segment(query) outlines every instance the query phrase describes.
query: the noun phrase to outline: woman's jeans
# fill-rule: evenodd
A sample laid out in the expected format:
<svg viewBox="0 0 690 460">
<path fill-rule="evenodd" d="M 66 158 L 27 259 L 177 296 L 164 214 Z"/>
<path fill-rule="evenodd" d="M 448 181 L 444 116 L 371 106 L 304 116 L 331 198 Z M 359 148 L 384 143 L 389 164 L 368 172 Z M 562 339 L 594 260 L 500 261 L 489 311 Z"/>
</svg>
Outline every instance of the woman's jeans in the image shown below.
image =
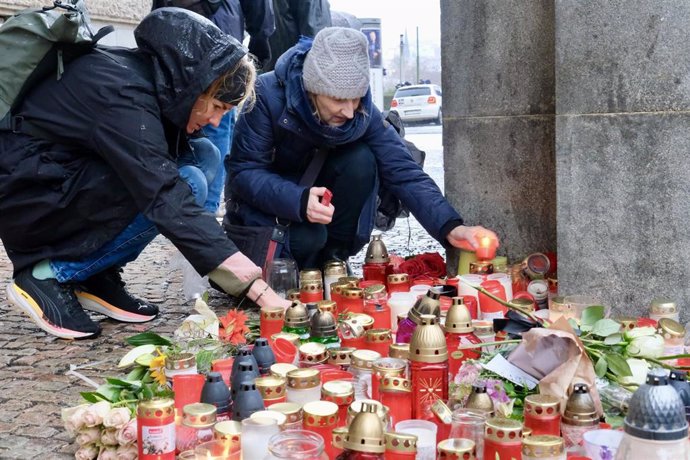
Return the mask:
<svg viewBox="0 0 690 460">
<path fill-rule="evenodd" d="M 232 108 L 222 119 L 218 127 L 214 127 L 210 125 L 204 127 L 204 132 L 208 138 L 220 151 L 220 163 L 213 180 L 209 182 L 208 191 L 208 195 L 205 201 L 205 209 L 213 213 L 218 210 L 220 203 L 220 199 L 225 183 L 226 172 L 225 167 L 225 160 L 229 155 L 235 121 L 236 108 Z"/>
<path fill-rule="evenodd" d="M 125 229 L 112 240 L 88 256 L 78 261 L 66 260 L 50 260 L 50 265 L 59 282 L 77 282 L 86 280 L 95 274 L 114 266 L 120 267 L 136 259 L 143 250 L 158 234 L 156 226 L 140 213 L 134 219 Z M 220 154 L 218 150 L 208 139 L 201 138 L 189 140 L 193 150 L 180 156 L 177 160 L 179 175 L 190 187 L 196 203 L 202 207 L 206 201 L 208 190 L 208 184 L 212 182 L 218 169 L 220 161 Z"/>
</svg>

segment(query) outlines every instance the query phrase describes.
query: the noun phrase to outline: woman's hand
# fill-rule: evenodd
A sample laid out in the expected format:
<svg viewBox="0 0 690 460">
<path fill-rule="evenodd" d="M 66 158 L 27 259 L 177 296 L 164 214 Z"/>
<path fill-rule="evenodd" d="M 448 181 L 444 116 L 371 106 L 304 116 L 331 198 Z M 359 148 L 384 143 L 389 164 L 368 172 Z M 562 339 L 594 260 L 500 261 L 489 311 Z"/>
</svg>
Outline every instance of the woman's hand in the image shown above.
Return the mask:
<svg viewBox="0 0 690 460">
<path fill-rule="evenodd" d="M 498 238 L 494 232 L 483 227 L 479 226 L 467 226 L 461 225 L 454 228 L 447 236 L 447 241 L 454 247 L 468 251 L 474 252 L 479 248 L 481 239 L 486 237 L 490 238 L 492 244 L 494 248 L 498 248 L 499 244 Z"/>
<path fill-rule="evenodd" d="M 306 211 L 307 220 L 312 223 L 329 224 L 332 220 L 335 207 L 331 203 L 327 206 L 321 203 L 321 198 L 326 192 L 328 188 L 322 187 L 310 187 Z"/>
</svg>

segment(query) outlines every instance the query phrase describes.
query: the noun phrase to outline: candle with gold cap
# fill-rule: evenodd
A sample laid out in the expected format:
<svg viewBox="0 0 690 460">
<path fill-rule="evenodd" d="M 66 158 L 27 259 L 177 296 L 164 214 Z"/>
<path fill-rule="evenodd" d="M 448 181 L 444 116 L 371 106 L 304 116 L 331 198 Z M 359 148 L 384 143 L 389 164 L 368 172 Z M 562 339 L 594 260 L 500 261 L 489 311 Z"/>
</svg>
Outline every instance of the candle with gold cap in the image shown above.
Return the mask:
<svg viewBox="0 0 690 460">
<path fill-rule="evenodd" d="M 341 295 L 342 300 L 339 304 L 339 309 L 340 313 L 364 313 L 364 290 L 358 287 L 354 287 L 350 286 L 343 289 Z"/>
<path fill-rule="evenodd" d="M 160 398 L 140 402 L 137 407 L 137 434 L 138 458 L 144 460 L 175 460 L 175 415 L 174 400 L 169 398 Z"/>
<path fill-rule="evenodd" d="M 295 302 L 289 306 L 285 312 L 283 331 L 284 332 L 296 334 L 300 337 L 300 340 L 305 341 L 309 338 L 309 316 L 305 305 L 299 302 Z"/>
<path fill-rule="evenodd" d="M 363 266 L 363 276 L 365 280 L 375 280 L 385 284 L 388 270 L 390 265 L 390 259 L 385 244 L 381 239 L 381 235 L 373 235 L 367 249 Z"/>
<path fill-rule="evenodd" d="M 460 438 L 450 438 L 442 441 L 437 445 L 438 455 L 437 460 L 476 460 L 476 448 L 475 444 L 472 440 Z"/>
<path fill-rule="evenodd" d="M 320 270 L 316 269 L 300 270 L 300 301 L 303 303 L 317 302 L 324 299 L 323 294 L 323 278 Z"/>
<path fill-rule="evenodd" d="M 391 294 L 395 292 L 409 292 L 411 286 L 408 274 L 404 273 L 399 273 L 395 274 L 391 274 L 387 275 L 387 285 L 386 283 L 388 293 Z"/>
<path fill-rule="evenodd" d="M 223 421 L 221 422 L 217 422 L 213 427 L 213 437 L 214 439 L 223 443 L 225 447 L 226 452 L 231 453 L 239 452 L 241 448 L 241 423 L 236 421 Z"/>
<path fill-rule="evenodd" d="M 384 406 L 389 408 L 389 412 L 392 426 L 403 420 L 408 420 L 412 418 L 412 388 L 409 380 L 402 376 L 387 375 L 382 377 L 378 388 L 379 400 Z"/>
<path fill-rule="evenodd" d="M 273 375 L 268 375 L 270 376 L 259 377 L 255 379 L 255 384 L 260 393 L 266 407 L 272 404 L 286 402 L 286 391 L 287 381 L 285 378 Z"/>
<path fill-rule="evenodd" d="M 323 286 L 324 296 L 327 300 L 331 300 L 331 285 L 337 282 L 342 277 L 347 275 L 347 266 L 344 261 L 336 260 L 328 260 L 323 267 L 324 271 L 324 284 Z"/>
<path fill-rule="evenodd" d="M 321 399 L 324 401 L 328 401 L 334 403 L 338 406 L 338 417 L 337 426 L 346 426 L 347 422 L 347 410 L 354 400 L 354 387 L 351 382 L 343 380 L 333 380 L 323 384 L 321 390 Z"/>
<path fill-rule="evenodd" d="M 283 403 L 276 403 L 267 407 L 267 410 L 280 412 L 286 416 L 286 421 L 284 425 L 284 430 L 289 430 L 302 429 L 303 423 L 303 416 L 302 407 L 300 404 L 289 402 Z"/>
<path fill-rule="evenodd" d="M 449 378 L 454 378 L 463 362 L 469 359 L 478 359 L 481 354 L 481 348 L 466 348 L 482 342 L 474 333 L 474 327 L 472 327 L 470 312 L 464 304 L 464 297 L 452 297 L 452 304 L 447 313 L 444 328 L 445 331 L 449 357 Z"/>
<path fill-rule="evenodd" d="M 533 435 L 523 440 L 522 451 L 522 460 L 566 460 L 566 451 L 562 437 L 551 435 Z"/>
<path fill-rule="evenodd" d="M 328 363 L 333 365 L 338 366 L 343 370 L 348 370 L 351 364 L 351 354 L 357 349 L 353 347 L 339 347 L 337 348 L 331 348 L 328 350 L 329 354 Z"/>
<path fill-rule="evenodd" d="M 560 402 L 558 398 L 549 395 L 541 394 L 534 394 L 525 397 L 524 404 L 524 426 L 529 427 L 532 431 L 533 435 L 545 435 L 560 436 L 561 428 Z"/>
<path fill-rule="evenodd" d="M 561 423 L 561 431 L 567 448 L 583 445 L 583 435 L 588 431 L 598 429 L 600 418 L 586 383 L 575 383 L 572 392 L 567 401 Z"/>
<path fill-rule="evenodd" d="M 389 376 L 404 377 L 406 369 L 406 361 L 401 359 L 382 356 L 382 357 L 373 362 L 373 370 L 371 392 L 371 398 L 377 400 L 379 399 L 379 387 L 381 379 L 385 376 Z"/>
<path fill-rule="evenodd" d="M 376 413 L 376 407 L 366 403 L 361 404 L 361 411 L 355 416 L 350 425 L 343 445 L 345 449 L 335 460 L 383 460 L 385 451 L 384 430 L 380 420 Z"/>
<path fill-rule="evenodd" d="M 523 438 L 522 431 L 522 423 L 516 420 L 494 417 L 486 421 L 485 427 L 483 460 L 507 459 L 521 459 Z"/>
<path fill-rule="evenodd" d="M 338 424 L 338 405 L 332 402 L 326 401 L 313 401 L 303 405 L 303 423 L 304 429 L 317 433 L 325 439 L 329 439 L 333 429 L 337 428 Z M 329 458 L 334 458 L 336 453 L 331 443 L 327 443 L 325 450 Z"/>
<path fill-rule="evenodd" d="M 285 308 L 278 306 L 276 307 L 263 307 L 260 311 L 260 333 L 262 337 L 270 337 L 275 334 L 281 332 L 283 326 L 285 314 Z"/>
<path fill-rule="evenodd" d="M 384 432 L 385 448 L 385 460 L 415 460 L 417 453 L 417 436 L 412 434 L 392 432 Z"/>
<path fill-rule="evenodd" d="M 360 349 L 353 352 L 351 356 L 351 363 L 350 372 L 353 373 L 355 381 L 355 398 L 358 399 L 369 398 L 372 384 L 373 366 L 374 362 L 382 356 L 376 351 L 364 349 Z"/>
<path fill-rule="evenodd" d="M 384 328 L 378 328 L 374 329 L 371 329 L 366 332 L 365 339 L 365 348 L 378 352 L 381 356 L 386 357 L 388 356 L 389 348 L 392 343 L 392 334 L 390 329 Z"/>
<path fill-rule="evenodd" d="M 297 403 L 303 405 L 308 402 L 320 400 L 321 388 L 321 384 L 320 371 L 313 368 L 305 368 L 292 370 L 287 373 L 287 401 Z"/>
<path fill-rule="evenodd" d="M 399 323 L 395 341 L 398 343 L 409 343 L 414 332 L 417 327 L 421 322 L 421 315 L 433 315 L 440 320 L 441 307 L 440 309 L 440 293 L 429 290 L 426 295 L 419 298 L 408 312 L 408 316 Z"/>
</svg>

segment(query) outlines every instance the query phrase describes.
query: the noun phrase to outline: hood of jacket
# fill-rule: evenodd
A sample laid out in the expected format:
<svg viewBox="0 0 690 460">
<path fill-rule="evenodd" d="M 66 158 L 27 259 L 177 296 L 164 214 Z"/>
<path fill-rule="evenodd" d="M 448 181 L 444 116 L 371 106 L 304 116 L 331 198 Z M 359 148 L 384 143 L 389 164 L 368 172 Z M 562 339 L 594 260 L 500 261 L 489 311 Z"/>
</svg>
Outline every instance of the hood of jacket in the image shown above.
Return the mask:
<svg viewBox="0 0 690 460">
<path fill-rule="evenodd" d="M 154 65 L 154 74 L 157 96 L 163 115 L 179 128 L 184 129 L 189 119 L 192 108 L 198 97 L 219 77 L 233 68 L 248 51 L 234 38 L 224 33 L 209 20 L 191 11 L 179 8 L 159 8 L 148 14 L 136 28 L 134 34 L 139 49 L 151 55 Z"/>
<path fill-rule="evenodd" d="M 275 70 L 275 75 L 279 82 L 285 87 L 286 103 L 286 110 L 293 115 L 297 115 L 313 140 L 320 145 L 334 146 L 354 142 L 365 134 L 370 124 L 373 104 L 370 88 L 361 100 L 362 110 L 356 111 L 353 119 L 338 127 L 329 126 L 321 122 L 314 114 L 307 92 L 304 87 L 302 79 L 304 60 L 312 46 L 313 40 L 307 37 L 301 37 L 298 43 L 283 54 L 276 63 Z"/>
</svg>

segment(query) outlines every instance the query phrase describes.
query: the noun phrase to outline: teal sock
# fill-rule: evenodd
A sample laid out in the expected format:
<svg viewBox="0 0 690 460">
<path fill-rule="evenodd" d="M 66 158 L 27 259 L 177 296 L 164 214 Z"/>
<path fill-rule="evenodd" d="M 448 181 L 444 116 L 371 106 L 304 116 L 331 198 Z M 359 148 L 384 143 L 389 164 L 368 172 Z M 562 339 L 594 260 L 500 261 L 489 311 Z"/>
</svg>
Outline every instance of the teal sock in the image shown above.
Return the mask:
<svg viewBox="0 0 690 460">
<path fill-rule="evenodd" d="M 33 277 L 37 279 L 42 280 L 53 278 L 56 278 L 55 272 L 51 268 L 48 258 L 34 265 L 32 272 Z"/>
</svg>

